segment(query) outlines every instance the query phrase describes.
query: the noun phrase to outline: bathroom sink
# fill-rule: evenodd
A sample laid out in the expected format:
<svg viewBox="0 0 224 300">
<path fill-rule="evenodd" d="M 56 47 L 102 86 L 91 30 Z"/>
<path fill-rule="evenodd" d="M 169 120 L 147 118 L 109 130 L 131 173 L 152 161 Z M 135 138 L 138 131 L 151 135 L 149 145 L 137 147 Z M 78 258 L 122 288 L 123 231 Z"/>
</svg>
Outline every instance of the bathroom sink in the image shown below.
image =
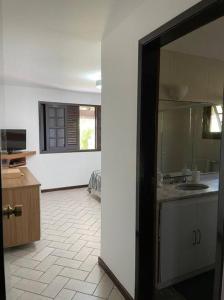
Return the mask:
<svg viewBox="0 0 224 300">
<path fill-rule="evenodd" d="M 183 183 L 185 184 L 180 184 L 175 187 L 179 190 L 187 190 L 185 191 L 191 190 L 189 191 L 194 190 L 201 190 L 209 188 L 209 186 L 204 184 L 198 183 Z"/>
</svg>

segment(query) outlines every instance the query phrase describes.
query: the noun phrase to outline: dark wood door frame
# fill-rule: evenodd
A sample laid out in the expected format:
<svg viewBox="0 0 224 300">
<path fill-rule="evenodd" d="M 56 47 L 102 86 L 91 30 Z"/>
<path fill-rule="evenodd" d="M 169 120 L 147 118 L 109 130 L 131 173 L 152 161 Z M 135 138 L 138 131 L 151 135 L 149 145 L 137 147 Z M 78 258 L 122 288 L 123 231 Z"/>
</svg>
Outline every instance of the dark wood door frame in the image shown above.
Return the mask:
<svg viewBox="0 0 224 300">
<path fill-rule="evenodd" d="M 200 2 L 139 41 L 138 98 L 138 118 L 137 141 L 137 183 L 136 206 L 136 275 L 135 300 L 144 300 L 153 299 L 154 296 L 156 259 L 155 249 L 156 243 L 156 184 L 157 162 L 157 126 L 159 90 L 160 48 L 165 45 L 175 40 L 224 15 L 224 0 L 205 0 Z M 223 267 L 224 237 L 223 226 L 224 222 L 224 182 L 223 179 L 220 183 L 219 199 L 223 199 L 223 201 L 219 201 L 217 248 L 216 270 L 214 294 L 214 300 L 221 299 L 221 288 Z M 224 179 L 224 151 L 222 151 L 220 176 Z M 222 149 L 224 149 L 224 131 L 222 137 Z"/>
<path fill-rule="evenodd" d="M 3 227 L 2 210 L 2 189 L 1 172 L 1 161 L 0 163 L 0 215 L 1 213 L 0 222 L 0 299 L 6 299 L 5 279 L 5 274 L 4 269 L 5 271 L 4 264 L 4 257 L 3 240 Z"/>
</svg>

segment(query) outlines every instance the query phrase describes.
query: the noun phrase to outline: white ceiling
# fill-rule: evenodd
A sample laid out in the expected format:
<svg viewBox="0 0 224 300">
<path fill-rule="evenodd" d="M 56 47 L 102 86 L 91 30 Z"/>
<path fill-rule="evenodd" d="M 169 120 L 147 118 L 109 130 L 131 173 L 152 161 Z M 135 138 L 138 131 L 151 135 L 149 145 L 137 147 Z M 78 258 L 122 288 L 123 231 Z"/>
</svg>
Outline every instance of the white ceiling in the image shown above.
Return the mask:
<svg viewBox="0 0 224 300">
<path fill-rule="evenodd" d="M 101 42 L 104 32 L 109 31 L 137 6 L 135 2 L 140 3 L 144 0 L 122 0 L 122 6 L 120 0 L 3 0 L 3 21 L 4 39 L 3 43 L 4 49 L 5 77 L 8 82 L 13 84 L 18 83 L 24 85 L 31 85 L 53 87 L 70 90 L 93 92 L 99 92 L 95 85 L 95 81 L 100 79 L 101 63 Z"/>
<path fill-rule="evenodd" d="M 101 41 L 105 33 L 107 34 L 134 10 L 146 0 L 3 0 L 4 49 L 5 77 L 8 82 L 21 84 L 61 88 L 62 89 L 92 92 L 99 92 L 94 82 L 100 78 L 101 64 Z M 221 18 L 166 46 L 165 49 L 196 55 L 224 60 L 224 18 Z"/>
<path fill-rule="evenodd" d="M 220 60 L 224 61 L 224 17 L 219 19 L 205 26 L 204 26 L 197 30 L 175 41 L 164 47 L 164 49 L 194 55 L 211 58 Z"/>
<path fill-rule="evenodd" d="M 105 33 L 107 34 L 134 10 L 146 0 L 3 0 L 4 48 L 5 77 L 8 82 L 21 84 L 61 88 L 62 89 L 92 92 L 99 92 L 95 85 L 95 81 L 100 78 L 101 64 L 101 41 Z M 224 19 L 224 17 L 166 46 L 165 49 L 196 55 L 224 60 Z"/>
</svg>

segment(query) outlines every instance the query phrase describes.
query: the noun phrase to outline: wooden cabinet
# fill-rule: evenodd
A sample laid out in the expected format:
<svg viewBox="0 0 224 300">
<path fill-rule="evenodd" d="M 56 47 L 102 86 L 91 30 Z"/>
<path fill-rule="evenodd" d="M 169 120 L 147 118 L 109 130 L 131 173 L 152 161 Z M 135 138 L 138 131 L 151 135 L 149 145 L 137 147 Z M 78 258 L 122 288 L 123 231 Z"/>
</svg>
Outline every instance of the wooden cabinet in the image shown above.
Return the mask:
<svg viewBox="0 0 224 300">
<path fill-rule="evenodd" d="M 5 216 L 3 220 L 4 242 L 4 248 L 9 247 L 16 246 L 36 241 L 40 239 L 40 185 L 39 183 L 27 168 L 21 168 L 22 175 L 21 178 L 15 179 L 3 179 L 3 208 L 6 208 L 9 204 L 12 208 L 18 205 L 22 205 L 22 216 L 13 216 L 9 217 Z"/>
<path fill-rule="evenodd" d="M 217 222 L 218 194 L 181 200 L 170 201 L 162 204 L 160 208 L 160 227 L 159 232 L 160 236 L 159 241 L 159 285 L 164 287 L 202 272 L 212 267 L 215 262 Z"/>
</svg>

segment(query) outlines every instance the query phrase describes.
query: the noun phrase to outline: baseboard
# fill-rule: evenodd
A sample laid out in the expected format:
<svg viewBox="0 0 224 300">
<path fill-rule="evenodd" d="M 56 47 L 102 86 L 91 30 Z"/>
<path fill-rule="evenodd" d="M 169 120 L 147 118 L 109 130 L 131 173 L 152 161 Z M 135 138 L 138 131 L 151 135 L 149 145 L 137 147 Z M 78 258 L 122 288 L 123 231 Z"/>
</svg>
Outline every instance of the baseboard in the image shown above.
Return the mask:
<svg viewBox="0 0 224 300">
<path fill-rule="evenodd" d="M 133 298 L 125 288 L 120 282 L 110 269 L 102 259 L 103 258 L 98 257 L 98 262 L 100 266 L 105 272 L 112 281 L 123 296 L 125 299 L 126 300 L 134 300 Z"/>
<path fill-rule="evenodd" d="M 41 190 L 42 193 L 50 192 L 59 191 L 65 190 L 76 189 L 88 187 L 87 183 L 86 185 L 80 185 L 74 186 L 62 187 L 58 188 L 46 189 Z"/>
</svg>

